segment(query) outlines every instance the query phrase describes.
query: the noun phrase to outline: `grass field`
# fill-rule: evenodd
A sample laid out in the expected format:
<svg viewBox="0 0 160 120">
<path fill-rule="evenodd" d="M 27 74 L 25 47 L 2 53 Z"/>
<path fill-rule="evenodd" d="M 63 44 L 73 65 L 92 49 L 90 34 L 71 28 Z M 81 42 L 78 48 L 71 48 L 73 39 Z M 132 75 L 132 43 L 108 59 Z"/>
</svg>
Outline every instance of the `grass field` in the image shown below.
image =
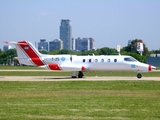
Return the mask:
<svg viewBox="0 0 160 120">
<path fill-rule="evenodd" d="M 8 72 L 4 71 L 0 71 L 0 76 L 71 76 L 71 72 L 61 72 L 45 71 L 47 72 L 43 71 L 6 71 Z M 136 78 L 137 73 L 135 72 L 84 72 L 84 75 L 87 76 L 123 76 L 130 77 L 134 77 Z M 143 73 L 141 74 L 145 77 L 160 77 L 160 72 L 151 72 L 147 73 Z"/>
<path fill-rule="evenodd" d="M 160 81 L 85 81 L 67 81 L 63 82 L 61 81 L 51 82 L 46 81 L 40 82 L 33 82 L 25 81 L 21 82 L 15 81 L 0 81 L 0 120 L 38 120 L 36 119 L 47 120 L 56 119 L 63 120 L 69 120 L 74 119 L 79 120 L 95 120 L 99 119 L 104 120 L 160 120 Z M 37 67 L 19 67 L 0 66 L 0 70 L 23 70 L 21 71 L 0 71 L 0 76 L 70 76 L 71 72 L 35 71 L 23 71 L 26 70 L 41 70 Z M 84 72 L 85 76 L 136 76 L 136 73 L 132 72 Z M 141 75 L 146 76 L 156 77 L 160 76 L 160 72 L 150 72 L 148 73 L 144 73 Z"/>
<path fill-rule="evenodd" d="M 71 76 L 71 72 L 58 72 L 46 70 L 38 67 L 34 67 L 22 66 L 0 66 L 0 70 L 21 70 L 19 71 L 0 71 L 0 76 Z M 134 77 L 138 74 L 135 72 L 84 72 L 84 75 L 87 76 L 121 76 Z M 160 77 L 160 72 L 158 71 L 159 72 L 154 72 L 142 73 L 143 76 L 148 77 L 148 76 L 153 77 Z M 36 71 L 24 71 L 26 70 L 38 70 Z"/>
<path fill-rule="evenodd" d="M 100 81 L 102 82 L 94 81 L 77 81 L 59 82 L 61 81 L 53 82 L 20 82 L 0 82 L 0 120 L 10 120 L 8 119 L 16 120 L 22 120 L 51 119 L 64 119 L 71 120 L 69 119 L 95 120 L 99 119 L 108 120 L 160 120 L 160 82 L 156 81 Z"/>
</svg>

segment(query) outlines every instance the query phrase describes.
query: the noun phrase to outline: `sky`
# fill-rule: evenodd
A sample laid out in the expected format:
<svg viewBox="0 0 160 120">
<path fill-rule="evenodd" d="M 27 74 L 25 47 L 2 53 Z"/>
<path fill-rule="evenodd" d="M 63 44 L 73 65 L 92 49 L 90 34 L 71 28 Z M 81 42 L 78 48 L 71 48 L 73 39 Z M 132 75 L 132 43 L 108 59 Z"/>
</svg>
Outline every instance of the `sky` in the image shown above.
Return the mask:
<svg viewBox="0 0 160 120">
<path fill-rule="evenodd" d="M 160 49 L 160 0 L 0 0 L 0 48 L 2 49 L 4 45 L 3 41 L 17 41 L 26 40 L 31 42 L 34 44 L 42 39 L 46 39 L 48 42 L 55 39 L 59 38 L 59 31 L 60 23 L 62 19 L 70 19 L 72 28 L 72 37 L 75 38 L 80 37 L 84 38 L 91 37 L 95 40 L 95 47 L 100 48 L 105 47 L 116 48 L 117 45 L 121 45 L 121 47 L 127 46 L 128 40 L 141 39 L 145 43 L 149 50 L 156 50 Z"/>
</svg>

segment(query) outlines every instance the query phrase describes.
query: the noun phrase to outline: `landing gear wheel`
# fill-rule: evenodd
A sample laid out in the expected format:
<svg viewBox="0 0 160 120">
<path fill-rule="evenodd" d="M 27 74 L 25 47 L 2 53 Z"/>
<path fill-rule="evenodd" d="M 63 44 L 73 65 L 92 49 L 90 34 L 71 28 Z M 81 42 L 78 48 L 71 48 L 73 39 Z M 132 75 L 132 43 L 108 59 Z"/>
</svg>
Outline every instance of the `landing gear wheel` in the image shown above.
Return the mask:
<svg viewBox="0 0 160 120">
<path fill-rule="evenodd" d="M 77 76 L 70 76 L 73 78 L 77 78 Z"/>
<path fill-rule="evenodd" d="M 82 71 L 79 71 L 78 76 L 78 78 L 82 78 L 84 76 Z"/>
<path fill-rule="evenodd" d="M 139 73 L 137 75 L 138 80 L 139 79 L 143 76 Z"/>
<path fill-rule="evenodd" d="M 72 71 L 72 75 L 71 78 L 77 78 L 76 73 L 75 71 Z"/>
</svg>

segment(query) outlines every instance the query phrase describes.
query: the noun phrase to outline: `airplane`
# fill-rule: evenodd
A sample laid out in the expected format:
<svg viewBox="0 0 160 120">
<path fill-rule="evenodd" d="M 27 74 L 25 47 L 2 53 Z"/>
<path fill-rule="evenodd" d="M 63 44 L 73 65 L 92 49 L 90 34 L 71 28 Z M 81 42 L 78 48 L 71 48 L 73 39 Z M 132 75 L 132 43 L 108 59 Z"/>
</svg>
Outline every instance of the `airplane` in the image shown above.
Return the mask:
<svg viewBox="0 0 160 120">
<path fill-rule="evenodd" d="M 130 56 L 122 55 L 101 55 L 83 56 L 71 55 L 67 54 L 63 55 L 62 54 L 58 55 L 53 55 L 41 54 L 35 47 L 31 42 L 27 41 L 20 41 L 18 42 L 6 42 L 4 43 L 10 44 L 14 44 L 16 47 L 17 52 L 18 56 L 19 63 L 31 66 L 36 66 L 47 69 L 55 71 L 71 71 L 72 73 L 71 77 L 74 78 L 81 78 L 84 76 L 83 72 L 88 71 L 132 71 L 137 72 L 137 78 L 139 78 L 139 80 L 142 76 L 141 72 L 147 72 L 158 69 L 154 66 L 139 62 L 139 61 L 134 58 Z M 77 77 L 76 72 L 78 72 L 78 76 Z"/>
</svg>

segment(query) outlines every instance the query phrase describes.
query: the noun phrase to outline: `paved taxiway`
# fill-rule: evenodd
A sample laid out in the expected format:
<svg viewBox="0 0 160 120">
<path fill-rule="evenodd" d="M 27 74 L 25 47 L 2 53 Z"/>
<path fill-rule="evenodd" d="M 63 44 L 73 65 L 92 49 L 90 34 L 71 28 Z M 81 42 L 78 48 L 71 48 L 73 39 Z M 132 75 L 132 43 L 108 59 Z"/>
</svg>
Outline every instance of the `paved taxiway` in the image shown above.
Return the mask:
<svg viewBox="0 0 160 120">
<path fill-rule="evenodd" d="M 140 79 L 139 79 L 135 77 L 97 77 L 99 76 L 91 77 L 77 78 L 73 78 L 66 76 L 67 77 L 63 76 L 57 76 L 59 77 L 55 76 L 0 76 L 0 81 L 106 81 L 121 80 L 149 80 L 160 81 L 160 77 L 143 77 Z"/>
</svg>

